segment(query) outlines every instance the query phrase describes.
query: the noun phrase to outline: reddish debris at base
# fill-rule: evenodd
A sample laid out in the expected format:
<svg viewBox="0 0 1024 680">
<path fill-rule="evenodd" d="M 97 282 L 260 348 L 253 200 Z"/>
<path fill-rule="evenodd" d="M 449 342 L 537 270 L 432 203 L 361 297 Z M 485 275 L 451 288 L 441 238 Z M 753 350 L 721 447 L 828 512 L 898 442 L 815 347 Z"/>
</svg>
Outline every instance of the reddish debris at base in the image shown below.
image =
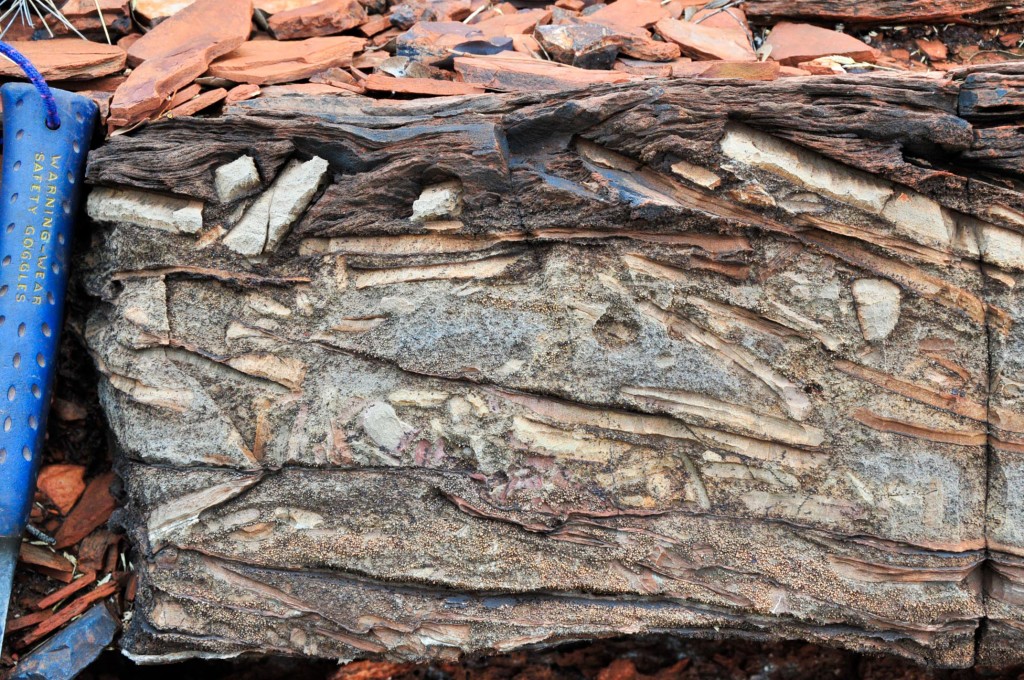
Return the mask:
<svg viewBox="0 0 1024 680">
<path fill-rule="evenodd" d="M 116 478 L 113 472 L 108 472 L 91 480 L 81 498 L 67 517 L 54 537 L 56 541 L 54 547 L 60 549 L 76 544 L 98 527 L 106 523 L 117 504 L 111 491 L 111 486 Z"/>
</svg>

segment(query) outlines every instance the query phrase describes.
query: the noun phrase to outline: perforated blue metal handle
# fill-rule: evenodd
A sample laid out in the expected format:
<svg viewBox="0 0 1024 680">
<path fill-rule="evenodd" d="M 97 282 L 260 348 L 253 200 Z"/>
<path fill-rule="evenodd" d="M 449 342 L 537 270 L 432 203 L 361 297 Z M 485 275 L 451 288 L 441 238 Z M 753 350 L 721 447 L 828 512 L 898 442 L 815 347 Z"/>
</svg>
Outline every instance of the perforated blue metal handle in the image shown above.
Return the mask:
<svg viewBox="0 0 1024 680">
<path fill-rule="evenodd" d="M 0 186 L 0 538 L 19 538 L 28 519 L 43 442 L 62 321 L 72 223 L 78 206 L 86 155 L 97 117 L 97 107 L 89 98 L 54 89 L 61 125 L 54 131 L 47 127 L 43 101 L 30 84 L 8 83 L 0 87 L 3 110 L 3 174 Z"/>
</svg>

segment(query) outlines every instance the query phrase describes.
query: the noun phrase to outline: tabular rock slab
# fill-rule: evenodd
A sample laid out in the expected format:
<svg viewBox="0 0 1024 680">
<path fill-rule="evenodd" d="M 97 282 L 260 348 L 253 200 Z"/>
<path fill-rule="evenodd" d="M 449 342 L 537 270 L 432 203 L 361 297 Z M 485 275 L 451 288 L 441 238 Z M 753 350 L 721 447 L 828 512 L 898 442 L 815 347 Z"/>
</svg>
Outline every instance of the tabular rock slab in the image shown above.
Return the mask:
<svg viewBox="0 0 1024 680">
<path fill-rule="evenodd" d="M 977 157 L 970 177 L 951 171 L 982 142 L 958 99 L 966 83 L 876 75 L 764 81 L 680 81 L 597 86 L 581 91 L 378 104 L 358 98 L 270 98 L 241 104 L 216 121 L 176 120 L 117 137 L 91 154 L 88 174 L 97 194 L 157 187 L 186 201 L 206 201 L 200 233 L 156 229 L 103 212 L 85 283 L 100 302 L 86 329 L 129 500 L 122 518 L 140 556 L 137 610 L 122 644 L 137 659 L 272 651 L 343 659 L 368 654 L 420 660 L 630 632 L 703 630 L 816 640 L 952 666 L 1021 657 L 1024 512 L 1018 491 L 1024 476 L 1024 304 L 1020 294 L 1023 197 Z M 254 157 L 264 189 L 255 199 L 213 200 L 215 171 L 245 154 Z M 253 245 L 239 254 L 234 230 L 252 225 Z M 972 80 L 975 102 L 990 94 Z"/>
<path fill-rule="evenodd" d="M 291 82 L 304 79 L 314 74 L 332 67 L 346 67 L 350 65 L 353 57 L 366 43 L 365 39 L 349 36 L 319 37 L 293 41 L 250 41 L 211 64 L 207 75 L 238 82 L 261 85 Z"/>
<path fill-rule="evenodd" d="M 671 12 L 658 0 L 616 0 L 616 2 L 606 5 L 586 16 L 588 20 L 619 27 L 651 27 L 659 21 L 671 16 Z"/>
<path fill-rule="evenodd" d="M 276 38 L 282 40 L 331 35 L 343 32 L 360 25 L 367 20 L 367 12 L 358 0 L 325 0 L 308 6 L 275 14 L 267 21 L 270 29 Z"/>
<path fill-rule="evenodd" d="M 875 62 L 880 52 L 865 43 L 851 36 L 831 30 L 808 24 L 799 24 L 783 22 L 775 25 L 765 42 L 771 47 L 770 57 L 785 65 L 795 66 L 799 63 L 813 60 L 819 57 L 836 55 L 849 57 L 861 62 Z"/>
<path fill-rule="evenodd" d="M 134 190 L 103 188 L 97 188 L 90 193 L 87 202 L 87 213 L 92 220 L 103 223 L 125 222 L 148 228 L 187 234 L 194 234 L 203 227 L 202 202 L 178 198 Z"/>
<path fill-rule="evenodd" d="M 428 78 L 404 77 L 392 77 L 377 73 L 368 76 L 359 84 L 368 91 L 425 95 L 434 96 L 451 96 L 484 94 L 484 90 L 464 83 Z"/>
<path fill-rule="evenodd" d="M 745 32 L 737 27 L 728 30 L 669 18 L 658 22 L 655 29 L 664 39 L 679 45 L 683 54 L 701 59 L 714 59 L 738 61 L 755 61 L 756 57 Z"/>
<path fill-rule="evenodd" d="M 923 23 L 940 23 L 944 21 L 981 20 L 999 24 L 1001 13 L 1015 8 L 1001 0 L 902 0 L 895 2 L 888 0 L 864 0 L 857 2 L 849 2 L 833 0 L 760 0 L 744 5 L 748 13 L 763 25 L 782 18 L 800 18 L 807 21 L 826 22 L 832 21 L 860 25 L 889 25 L 906 22 Z"/>
<path fill-rule="evenodd" d="M 520 34 L 532 33 L 537 26 L 549 23 L 552 13 L 550 9 L 538 8 L 531 10 L 522 10 L 512 14 L 503 14 L 471 24 L 472 29 L 479 31 L 485 39 L 500 38 Z"/>
<path fill-rule="evenodd" d="M 25 55 L 47 80 L 77 80 L 97 78 L 122 71 L 128 55 L 119 47 L 87 41 L 77 38 L 69 38 L 41 41 L 11 41 L 10 45 Z M 0 64 L 0 75 L 7 76 L 24 77 L 21 68 L 5 59 Z"/>
<path fill-rule="evenodd" d="M 572 89 L 600 83 L 623 83 L 637 78 L 627 73 L 585 69 L 558 63 L 544 61 L 521 55 L 509 56 L 496 55 L 488 57 L 468 56 L 454 58 L 455 69 L 465 82 L 478 84 L 484 87 L 506 91 L 530 91 Z"/>
</svg>

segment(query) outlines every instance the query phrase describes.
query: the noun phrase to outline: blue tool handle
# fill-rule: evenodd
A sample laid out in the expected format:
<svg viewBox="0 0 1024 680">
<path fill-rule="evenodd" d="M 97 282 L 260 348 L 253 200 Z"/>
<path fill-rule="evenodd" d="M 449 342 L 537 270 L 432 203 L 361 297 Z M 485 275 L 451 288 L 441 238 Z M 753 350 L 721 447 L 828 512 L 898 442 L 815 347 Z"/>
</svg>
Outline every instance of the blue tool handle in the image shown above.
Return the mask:
<svg viewBox="0 0 1024 680">
<path fill-rule="evenodd" d="M 48 129 L 43 103 L 35 87 L 26 83 L 6 83 L 0 89 L 3 112 L 3 172 L 0 184 L 0 538 L 20 536 L 28 520 L 44 438 L 60 335 L 68 273 L 68 253 L 83 180 L 86 156 L 97 117 L 97 107 L 89 98 L 54 89 L 61 126 L 55 130 Z"/>
</svg>

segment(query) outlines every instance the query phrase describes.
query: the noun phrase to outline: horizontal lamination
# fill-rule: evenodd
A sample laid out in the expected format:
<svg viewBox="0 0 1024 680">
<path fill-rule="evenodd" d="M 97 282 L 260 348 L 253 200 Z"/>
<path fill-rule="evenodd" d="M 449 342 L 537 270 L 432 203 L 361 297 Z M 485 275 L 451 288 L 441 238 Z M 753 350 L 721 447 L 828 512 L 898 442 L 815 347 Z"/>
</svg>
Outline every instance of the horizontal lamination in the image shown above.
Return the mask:
<svg viewBox="0 0 1024 680">
<path fill-rule="evenodd" d="M 1006 164 L 986 151 L 983 116 L 962 111 L 965 81 L 883 75 L 750 82 L 681 80 L 592 87 L 586 91 L 367 106 L 363 100 L 292 97 L 239 104 L 215 122 L 184 118 L 114 138 L 90 158 L 89 181 L 115 190 L 93 194 L 97 239 L 85 283 L 100 301 L 86 330 L 129 496 L 123 522 L 141 552 L 140 605 L 125 644 L 139 658 L 261 649 L 342 659 L 370 653 L 412 660 L 633 632 L 666 631 L 800 637 L 957 667 L 982 658 L 1012 658 L 1022 620 L 1015 558 L 1024 542 L 1022 429 L 1021 303 L 1015 287 L 1024 267 L 1024 201 L 1010 186 L 985 180 Z M 245 155 L 258 170 L 259 183 L 220 202 L 212 188 L 216 169 Z M 179 206 L 188 212 L 146 221 L 142 206 Z M 154 149 L 176 160 L 157 168 Z M 984 104 L 985 78 L 971 83 Z"/>
</svg>

